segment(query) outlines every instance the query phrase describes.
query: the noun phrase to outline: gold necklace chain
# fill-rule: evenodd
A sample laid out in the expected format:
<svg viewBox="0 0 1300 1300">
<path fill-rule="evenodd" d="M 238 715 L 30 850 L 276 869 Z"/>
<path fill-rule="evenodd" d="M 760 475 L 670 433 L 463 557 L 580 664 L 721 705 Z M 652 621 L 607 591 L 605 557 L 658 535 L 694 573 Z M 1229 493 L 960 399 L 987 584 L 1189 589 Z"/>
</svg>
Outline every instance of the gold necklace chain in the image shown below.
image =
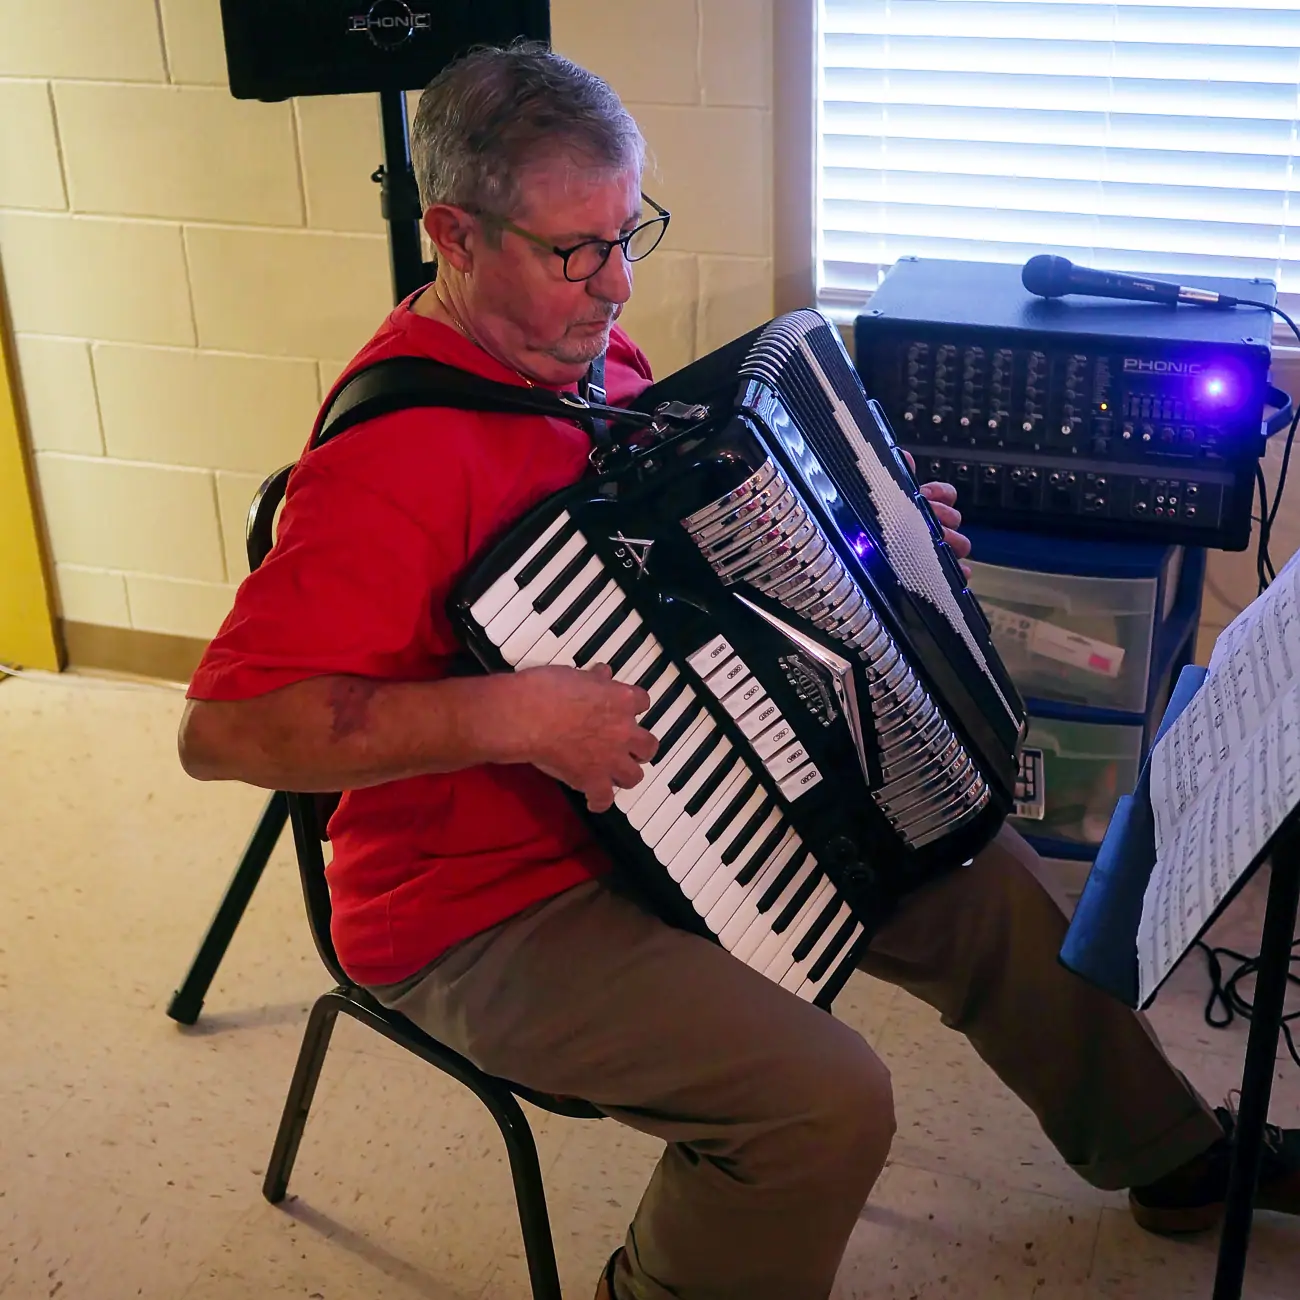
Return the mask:
<svg viewBox="0 0 1300 1300">
<path fill-rule="evenodd" d="M 465 324 L 459 314 L 447 299 L 442 296 L 435 288 L 435 296 L 447 312 L 456 328 L 473 344 L 495 360 L 497 359 L 473 334 Z M 536 383 L 516 367 L 511 366 L 507 363 L 503 363 L 513 370 L 523 381 L 528 388 L 536 388 Z"/>
</svg>

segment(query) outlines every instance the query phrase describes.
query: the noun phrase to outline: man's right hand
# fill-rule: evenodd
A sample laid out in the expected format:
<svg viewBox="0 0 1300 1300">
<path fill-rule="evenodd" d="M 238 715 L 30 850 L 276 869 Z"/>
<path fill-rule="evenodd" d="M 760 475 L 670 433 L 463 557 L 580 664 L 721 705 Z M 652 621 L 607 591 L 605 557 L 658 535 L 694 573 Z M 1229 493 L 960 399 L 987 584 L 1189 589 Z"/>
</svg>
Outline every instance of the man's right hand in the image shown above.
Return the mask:
<svg viewBox="0 0 1300 1300">
<path fill-rule="evenodd" d="M 650 707 L 650 699 L 645 689 L 614 681 L 609 666 L 601 664 L 587 669 L 553 666 L 525 669 L 512 676 L 514 715 L 509 721 L 522 739 L 527 762 L 584 794 L 591 812 L 604 812 L 612 806 L 616 788 L 632 788 L 643 778 L 642 765 L 655 756 L 658 738 L 637 724 L 636 718 Z"/>
</svg>

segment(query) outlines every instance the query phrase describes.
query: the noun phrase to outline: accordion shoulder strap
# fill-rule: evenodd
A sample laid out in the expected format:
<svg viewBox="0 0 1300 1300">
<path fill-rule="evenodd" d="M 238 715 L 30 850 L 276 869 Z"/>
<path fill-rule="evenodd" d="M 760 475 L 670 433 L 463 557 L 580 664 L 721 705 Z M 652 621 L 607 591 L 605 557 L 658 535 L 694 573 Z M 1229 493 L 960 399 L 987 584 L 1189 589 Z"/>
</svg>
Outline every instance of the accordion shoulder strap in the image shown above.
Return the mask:
<svg viewBox="0 0 1300 1300">
<path fill-rule="evenodd" d="M 603 364 L 596 379 L 581 386 L 601 400 L 589 401 L 582 395 L 499 383 L 428 358 L 404 356 L 381 360 L 358 372 L 345 383 L 318 418 L 311 445 L 317 446 L 363 422 L 404 409 L 416 407 L 442 407 L 473 411 L 513 414 L 538 414 L 578 422 L 600 442 L 607 421 L 647 425 L 654 418 L 642 413 L 604 404 Z"/>
</svg>

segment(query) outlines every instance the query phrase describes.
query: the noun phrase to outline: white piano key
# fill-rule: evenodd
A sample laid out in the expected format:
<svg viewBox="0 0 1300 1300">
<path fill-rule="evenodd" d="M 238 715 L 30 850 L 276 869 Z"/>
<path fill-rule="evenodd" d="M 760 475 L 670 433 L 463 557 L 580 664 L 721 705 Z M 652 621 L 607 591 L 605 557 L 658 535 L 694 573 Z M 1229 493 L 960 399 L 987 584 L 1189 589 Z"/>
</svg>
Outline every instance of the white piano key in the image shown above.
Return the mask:
<svg viewBox="0 0 1300 1300">
<path fill-rule="evenodd" d="M 696 912 L 705 917 L 729 888 L 735 884 L 735 877 L 752 852 L 781 824 L 784 815 L 781 809 L 773 808 L 764 819 L 737 859 L 721 867 L 692 899 Z"/>
<path fill-rule="evenodd" d="M 719 635 L 702 647 L 688 656 L 688 661 L 693 669 L 702 677 L 707 677 L 717 665 L 723 662 L 734 653 L 730 644 L 724 636 Z"/>
<path fill-rule="evenodd" d="M 589 661 L 588 666 L 602 663 L 607 664 L 629 637 L 633 635 L 643 624 L 640 616 L 634 609 L 629 611 L 628 615 L 597 649 Z"/>
<path fill-rule="evenodd" d="M 771 955 L 766 965 L 762 969 L 764 974 L 779 983 L 790 969 L 793 963 L 793 953 L 802 941 L 806 933 L 834 897 L 836 892 L 834 884 L 830 879 L 823 879 L 792 923 L 778 938 L 784 941 Z M 761 948 L 755 955 L 755 968 L 763 953 Z"/>
<path fill-rule="evenodd" d="M 812 1002 L 836 974 L 855 945 L 859 943 L 864 932 L 864 925 L 857 923 L 848 938 L 823 974 L 815 982 L 809 977 L 796 991 L 798 996 Z M 811 964 L 816 965 L 816 960 Z"/>
<path fill-rule="evenodd" d="M 662 647 L 652 634 L 637 652 L 614 676 L 614 680 L 629 684 L 634 683 L 641 677 L 662 652 Z"/>
<path fill-rule="evenodd" d="M 760 945 L 750 965 L 778 983 L 794 960 L 794 951 L 802 942 L 803 936 L 835 894 L 835 882 L 822 878 L 787 928 Z"/>
<path fill-rule="evenodd" d="M 485 627 L 485 633 L 495 645 L 501 645 L 533 611 L 532 603 L 537 597 L 587 544 L 585 538 L 579 533 L 573 536 L 531 582 L 522 588 L 518 588 L 502 609 Z"/>
<path fill-rule="evenodd" d="M 840 900 L 836 913 L 815 944 L 807 957 L 793 963 L 790 969 L 780 981 L 781 985 L 791 991 L 798 991 L 806 981 L 809 973 L 853 914 L 848 904 Z M 848 948 L 847 943 L 838 952 L 829 969 L 834 969 Z"/>
<path fill-rule="evenodd" d="M 743 890 L 743 897 L 732 914 L 715 932 L 723 946 L 732 952 L 761 915 L 758 909 L 759 902 L 802 846 L 801 838 L 792 828 L 760 875 L 748 888 L 736 886 L 736 890 Z M 727 901 L 725 894 L 719 908 Z"/>
<path fill-rule="evenodd" d="M 761 784 L 734 815 L 725 829 L 707 848 L 680 883 L 683 894 L 693 901 L 717 871 L 734 878 L 734 867 L 722 863 L 721 858 L 732 838 L 739 832 L 768 797 L 767 790 Z"/>
<path fill-rule="evenodd" d="M 629 789 L 620 789 L 615 796 L 615 805 L 626 814 L 630 814 L 632 809 L 655 783 L 652 778 L 656 770 L 650 763 L 642 764 L 642 780 L 635 786 Z M 669 731 L 680 716 L 695 700 L 694 693 L 687 686 L 667 709 L 655 725 L 654 734 L 661 737 Z"/>
<path fill-rule="evenodd" d="M 681 847 L 692 832 L 696 819 L 686 814 L 685 808 L 695 796 L 698 790 L 732 753 L 729 743 L 723 737 L 685 786 L 675 793 L 671 791 L 642 828 L 641 836 L 646 845 L 659 857 L 662 849 L 662 860 L 668 860 Z"/>
<path fill-rule="evenodd" d="M 816 786 L 822 779 L 819 769 L 810 761 L 779 782 L 779 787 L 784 797 L 792 802 Z"/>
<path fill-rule="evenodd" d="M 668 785 L 715 726 L 711 717 L 706 711 L 692 724 L 674 746 L 673 751 L 648 768 L 646 780 L 647 789 L 628 816 L 629 824 L 639 831 L 644 831 L 646 824 L 657 811 L 669 794 Z"/>
<path fill-rule="evenodd" d="M 606 609 L 612 609 L 620 589 L 611 577 L 589 602 L 581 615 L 567 630 L 558 635 L 547 627 L 533 644 L 516 663 L 516 667 L 520 668 L 565 662 L 564 653 L 574 651 L 583 644 L 583 640 L 575 640 L 575 635 L 580 627 L 589 629 L 588 633 L 600 624 L 591 622 L 592 615 L 604 604 Z M 550 622 L 560 620 L 557 613 Z M 571 652 L 567 661 L 572 662 Z"/>
<path fill-rule="evenodd" d="M 738 938 L 731 949 L 734 955 L 750 964 L 754 964 L 751 959 L 762 943 L 773 938 L 772 926 L 780 916 L 786 906 L 810 876 L 821 870 L 811 853 L 783 890 L 769 911 L 757 914 L 743 935 Z"/>
<path fill-rule="evenodd" d="M 513 632 L 500 645 L 501 653 L 509 664 L 519 664 L 527 657 L 533 662 L 549 662 L 547 658 L 530 655 L 543 636 L 549 634 L 555 641 L 557 649 L 560 642 L 550 631 L 551 625 L 557 622 L 570 605 L 603 570 L 603 564 L 599 557 L 593 556 L 557 598 L 543 611 L 532 610 Z"/>
<path fill-rule="evenodd" d="M 660 862 L 666 864 L 676 857 L 710 811 L 718 791 L 694 814 L 689 814 L 684 810 L 696 796 L 701 786 L 707 783 L 720 767 L 732 759 L 734 751 L 729 741 L 724 737 L 715 753 L 708 758 L 701 768 L 677 796 L 670 797 L 645 829 L 646 842 L 653 848 Z M 744 762 L 738 762 L 735 769 L 720 783 L 719 790 L 727 785 L 737 770 L 746 768 Z"/>
<path fill-rule="evenodd" d="M 519 590 L 514 578 L 571 519 L 566 511 L 562 511 L 533 544 L 474 602 L 469 611 L 470 616 L 479 627 L 485 627 Z"/>
<path fill-rule="evenodd" d="M 625 598 L 622 588 L 612 579 L 586 614 L 574 626 L 555 655 L 550 660 L 551 664 L 573 666 L 573 656 L 590 638 Z"/>
<path fill-rule="evenodd" d="M 691 869 L 708 846 L 706 831 L 721 810 L 726 807 L 751 777 L 751 772 L 742 760 L 722 783 L 694 820 L 694 830 L 679 851 L 664 864 L 674 880 L 679 882 Z"/>
<path fill-rule="evenodd" d="M 757 915 L 757 903 L 802 842 L 791 826 L 769 855 L 757 874 L 745 885 L 738 884 L 733 878 L 732 882 L 704 917 L 706 926 L 726 947 L 726 934 L 733 939 L 743 932 Z M 750 912 L 747 918 L 739 916 L 742 908 Z"/>
<path fill-rule="evenodd" d="M 647 692 L 650 702 L 647 708 L 647 712 L 654 706 L 665 692 L 677 679 L 679 675 L 677 668 L 673 663 L 669 662 L 658 678 L 652 683 Z"/>
</svg>

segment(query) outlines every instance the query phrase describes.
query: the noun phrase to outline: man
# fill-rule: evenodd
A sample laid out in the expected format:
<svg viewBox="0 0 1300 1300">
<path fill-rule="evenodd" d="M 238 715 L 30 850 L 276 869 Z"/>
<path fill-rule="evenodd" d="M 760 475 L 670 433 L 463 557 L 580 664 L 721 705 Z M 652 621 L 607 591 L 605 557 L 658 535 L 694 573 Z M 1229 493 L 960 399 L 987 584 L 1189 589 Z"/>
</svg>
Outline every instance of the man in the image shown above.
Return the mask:
<svg viewBox="0 0 1300 1300">
<path fill-rule="evenodd" d="M 569 784 L 597 811 L 638 780 L 658 741 L 636 723 L 649 697 L 612 679 L 608 668 L 540 668 L 494 677 L 448 675 L 459 648 L 443 610 L 451 583 L 489 539 L 585 470 L 589 442 L 576 426 L 546 418 L 419 410 L 384 416 L 305 454 L 292 477 L 276 550 L 246 584 L 193 680 L 179 744 L 190 774 L 282 789 L 347 792 L 331 822 L 334 940 L 345 968 L 384 1001 L 491 1072 L 543 1091 L 585 1097 L 615 1119 L 665 1139 L 666 1151 L 597 1295 L 625 1300 L 810 1300 L 828 1295 L 846 1240 L 889 1151 L 894 1124 L 889 1074 L 859 1035 L 699 938 L 667 927 L 604 883 L 607 861 L 559 789 Z M 650 379 L 646 359 L 613 323 L 632 292 L 631 260 L 652 249 L 666 219 L 641 193 L 644 142 L 616 95 L 596 77 L 534 46 L 477 53 L 442 73 L 423 94 L 413 133 L 426 229 L 438 254 L 437 282 L 396 308 L 350 369 L 399 353 L 430 356 L 504 383 L 567 388 L 603 353 L 611 401 L 625 402 Z M 906 898 L 861 965 L 936 1006 L 1033 1110 L 1064 1158 L 1097 1187 L 1131 1187 L 1135 1215 L 1152 1230 L 1188 1230 L 1215 1222 L 1224 1196 L 1226 1111 L 1216 1116 L 1166 1061 L 1142 1019 L 1074 979 L 1055 961 L 1066 923 L 1031 850 L 1007 830 L 975 861 Z M 1261 1203 L 1300 1209 L 1300 1164 L 1291 1135 L 1270 1157 Z M 952 488 L 931 484 L 925 491 L 949 530 L 959 526 Z"/>
</svg>

